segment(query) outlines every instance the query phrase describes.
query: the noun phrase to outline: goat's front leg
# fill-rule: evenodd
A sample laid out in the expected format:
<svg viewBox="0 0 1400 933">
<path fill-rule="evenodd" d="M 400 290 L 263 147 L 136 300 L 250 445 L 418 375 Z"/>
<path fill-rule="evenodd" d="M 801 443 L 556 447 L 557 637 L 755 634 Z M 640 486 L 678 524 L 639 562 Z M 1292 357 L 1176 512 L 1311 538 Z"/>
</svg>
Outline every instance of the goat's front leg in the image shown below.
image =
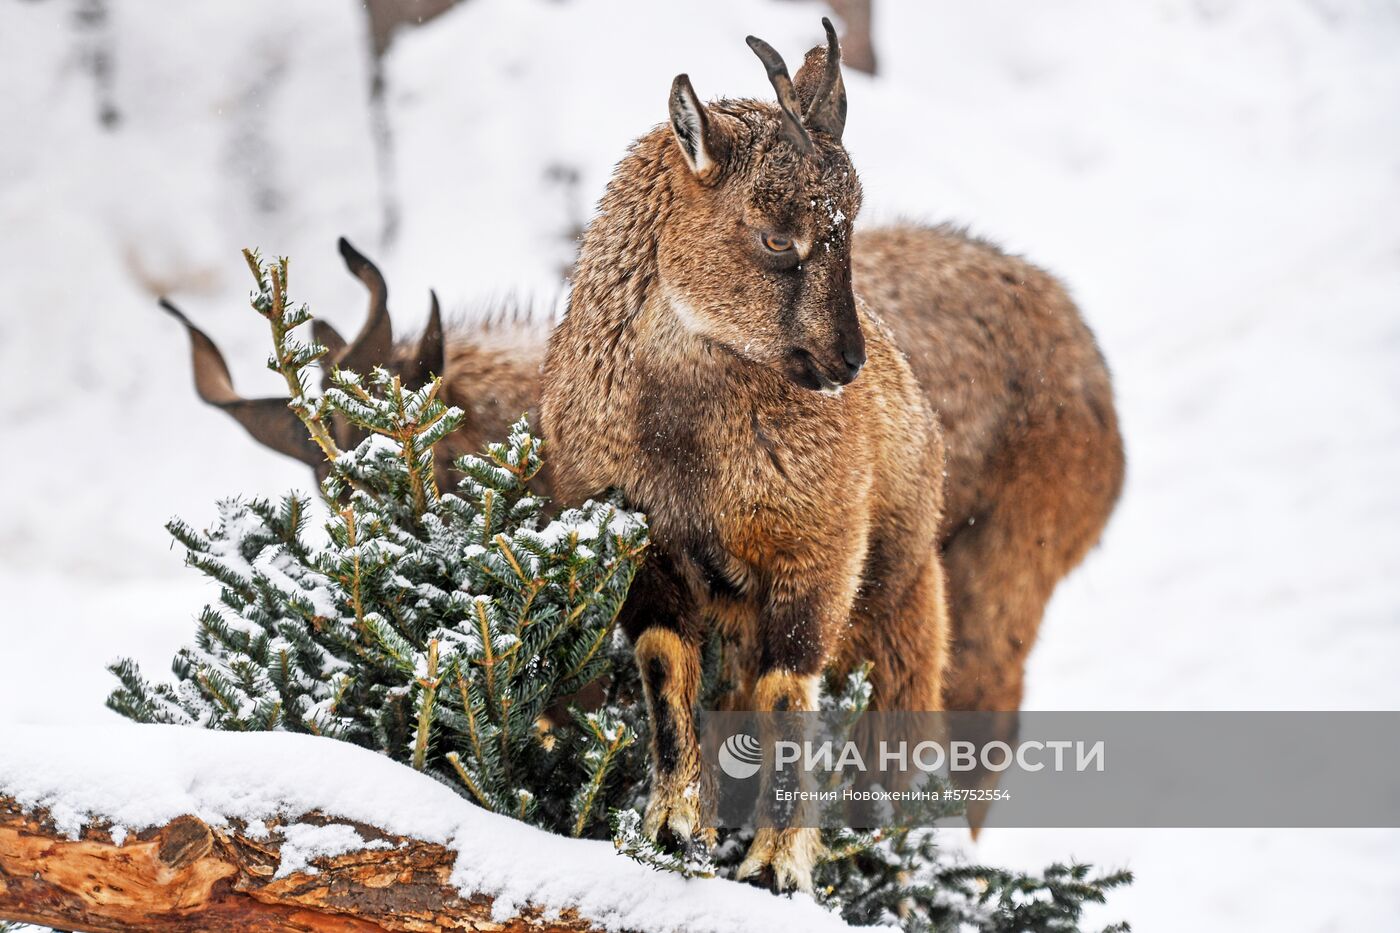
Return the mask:
<svg viewBox="0 0 1400 933">
<path fill-rule="evenodd" d="M 679 843 L 689 843 L 701 824 L 700 788 L 701 766 L 694 717 L 700 679 L 700 654 L 698 645 L 670 628 L 652 627 L 645 630 L 635 642 L 635 654 L 642 678 L 651 724 L 652 788 L 643 824 L 644 832 L 653 840 L 668 832 Z M 705 832 L 706 841 L 712 841 L 713 828 Z"/>
<path fill-rule="evenodd" d="M 812 586 L 810 576 L 803 584 L 775 585 L 760 623 L 758 676 L 753 689 L 753 709 L 760 713 L 809 712 L 817 710 L 819 679 L 829 660 L 836 635 L 848 621 L 855 590 L 854 576 L 833 578 L 828 586 Z M 779 891 L 793 888 L 811 893 L 813 888 L 812 874 L 824 851 L 818 827 L 784 827 L 760 826 L 737 875 L 741 879 L 755 879 Z M 772 787 L 764 787 L 760 793 L 772 794 Z"/>
<path fill-rule="evenodd" d="M 751 879 L 778 891 L 793 889 L 811 892 L 813 888 L 812 873 L 823 852 L 819 829 L 812 827 L 778 827 L 761 825 L 756 830 L 754 839 L 737 873 L 739 880 Z M 753 710 L 763 713 L 806 712 L 816 709 L 818 673 L 773 666 L 760 675 L 753 696 Z M 774 782 L 766 772 L 760 794 L 766 800 L 775 792 Z M 769 805 L 760 802 L 760 809 Z"/>
<path fill-rule="evenodd" d="M 707 843 L 713 843 L 714 828 L 702 828 L 700 787 L 701 767 L 694 717 L 701 675 L 698 617 L 686 587 L 669 560 L 659 548 L 636 578 L 619 622 L 633 644 L 651 724 L 651 792 L 642 828 L 651 839 L 671 837 L 663 841 L 688 844 L 699 830 Z"/>
</svg>

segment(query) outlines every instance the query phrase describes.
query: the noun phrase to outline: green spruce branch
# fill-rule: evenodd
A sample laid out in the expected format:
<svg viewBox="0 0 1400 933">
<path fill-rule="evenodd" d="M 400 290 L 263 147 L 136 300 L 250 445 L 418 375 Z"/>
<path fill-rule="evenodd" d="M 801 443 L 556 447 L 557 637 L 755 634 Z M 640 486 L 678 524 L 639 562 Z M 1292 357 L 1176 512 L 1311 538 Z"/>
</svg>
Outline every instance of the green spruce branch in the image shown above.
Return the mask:
<svg viewBox="0 0 1400 933">
<path fill-rule="evenodd" d="M 267 366 L 283 376 L 291 396 L 289 405 L 306 427 L 312 439 L 331 462 L 341 454 L 322 417 L 322 408 L 309 402 L 304 369 L 326 356 L 327 349 L 323 346 L 302 344 L 291 335 L 294 329 L 312 320 L 305 304 L 287 308 L 289 259 L 281 256 L 273 263 L 264 263 L 258 251 L 245 248 L 242 255 L 258 287 L 251 302 L 254 309 L 268 321 L 271 329 L 273 350 Z"/>
</svg>

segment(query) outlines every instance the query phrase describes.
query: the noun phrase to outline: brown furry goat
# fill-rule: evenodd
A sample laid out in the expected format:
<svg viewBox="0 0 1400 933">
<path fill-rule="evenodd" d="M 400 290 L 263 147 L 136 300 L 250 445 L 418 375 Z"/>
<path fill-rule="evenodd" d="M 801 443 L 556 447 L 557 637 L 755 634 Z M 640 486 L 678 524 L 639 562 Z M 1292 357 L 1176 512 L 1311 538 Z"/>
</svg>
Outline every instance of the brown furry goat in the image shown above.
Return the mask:
<svg viewBox="0 0 1400 933">
<path fill-rule="evenodd" d="M 947 573 L 955 639 L 943 696 L 946 709 L 1015 711 L 1020 707 L 1025 662 L 1053 589 L 1098 540 L 1121 491 L 1125 463 L 1108 370 L 1093 337 L 1060 282 L 1041 269 L 949 227 L 898 226 L 858 233 L 853 254 L 855 279 L 860 295 L 881 311 L 944 427 L 948 480 L 941 541 Z"/>
<path fill-rule="evenodd" d="M 938 710 L 949 630 L 938 534 L 943 495 L 943 447 L 937 420 L 889 330 L 852 294 L 850 225 L 860 206 L 860 182 L 840 142 L 846 107 L 834 32 L 827 21 L 828 47 L 811 52 L 793 83 L 776 52 L 756 38 L 748 41 L 765 65 L 781 106 L 745 100 L 701 104 L 684 74 L 672 85 L 670 124 L 640 138 L 618 167 L 583 242 L 567 315 L 551 337 L 544 368 L 541 422 L 552 451 L 555 494 L 567 505 L 614 488 L 648 516 L 653 545 L 620 621 L 634 645 L 651 716 L 653 781 L 644 829 L 689 840 L 700 827 L 699 756 L 693 721 L 701 646 L 712 623 L 728 641 L 749 645 L 743 688 L 754 710 L 813 710 L 823 670 L 873 657 L 874 704 L 887 709 Z M 738 874 L 764 877 L 779 888 L 808 888 L 821 843 L 816 829 L 761 827 Z"/>
</svg>

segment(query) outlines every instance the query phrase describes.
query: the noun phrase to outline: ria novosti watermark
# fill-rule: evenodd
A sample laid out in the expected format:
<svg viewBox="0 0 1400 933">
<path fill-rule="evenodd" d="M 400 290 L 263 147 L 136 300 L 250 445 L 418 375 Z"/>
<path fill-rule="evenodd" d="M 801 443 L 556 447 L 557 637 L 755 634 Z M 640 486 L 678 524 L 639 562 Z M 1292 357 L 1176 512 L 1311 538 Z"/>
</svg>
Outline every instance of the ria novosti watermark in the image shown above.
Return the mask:
<svg viewBox="0 0 1400 933">
<path fill-rule="evenodd" d="M 1045 769 L 1083 771 L 1105 769 L 1105 743 L 1102 739 L 1091 743 L 1079 740 L 1019 741 L 1013 744 L 996 739 L 982 744 L 965 740 L 942 742 L 927 739 L 915 742 L 904 739 L 892 741 L 878 738 L 873 749 L 862 750 L 861 743 L 851 739 L 839 743 L 829 739 L 818 742 L 775 739 L 772 743 L 773 769 L 780 773 L 790 769 L 812 772 L 882 772 L 932 774 L 985 771 L 998 773 L 1014 767 L 1033 772 Z M 754 775 L 762 766 L 762 744 L 746 733 L 738 733 L 725 743 L 718 762 L 729 777 L 742 779 Z M 726 754 L 732 740 L 743 742 L 749 757 L 740 760 Z"/>
<path fill-rule="evenodd" d="M 855 717 L 830 710 L 825 713 L 702 713 L 698 719 L 707 786 L 713 790 L 716 825 L 844 826 L 861 827 L 955 823 L 966 819 L 965 808 L 986 826 L 1400 827 L 1400 713 L 1173 713 L 866 713 Z"/>
</svg>

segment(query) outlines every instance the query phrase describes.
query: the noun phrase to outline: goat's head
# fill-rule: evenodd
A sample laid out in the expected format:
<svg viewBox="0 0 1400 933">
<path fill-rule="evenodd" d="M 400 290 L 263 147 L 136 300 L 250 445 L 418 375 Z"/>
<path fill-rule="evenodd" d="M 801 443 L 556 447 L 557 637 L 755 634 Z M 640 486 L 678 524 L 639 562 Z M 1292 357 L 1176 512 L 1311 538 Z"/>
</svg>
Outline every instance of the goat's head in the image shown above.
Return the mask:
<svg viewBox="0 0 1400 933">
<path fill-rule="evenodd" d="M 356 339 L 348 343 L 331 325 L 317 318 L 312 322 L 314 339 L 329 350 L 323 361 L 323 387 L 329 384 L 330 372 L 337 367 L 365 374 L 378 365 L 399 376 L 406 386 L 418 386 L 444 371 L 444 334 L 437 296 L 432 293 L 430 317 L 425 331 L 416 342 L 395 345 L 387 303 L 388 289 L 380 270 L 342 237 L 338 248 L 349 270 L 364 283 L 370 294 L 369 316 Z M 200 399 L 229 413 L 252 437 L 269 448 L 310 465 L 323 480 L 329 468 L 320 449 L 310 439 L 304 426 L 288 406 L 288 397 L 248 399 L 236 393 L 224 357 L 215 343 L 172 303 L 162 297 L 160 305 L 185 325 L 190 338 L 195 384 Z M 361 442 L 364 433 L 337 415 L 331 426 L 338 446 L 346 450 Z"/>
<path fill-rule="evenodd" d="M 835 30 L 826 18 L 827 45 L 810 50 L 794 81 L 773 47 L 751 35 L 747 42 L 765 66 L 779 105 L 742 100 L 702 104 L 684 73 L 674 80 L 670 97 L 670 127 L 683 164 L 672 170 L 674 197 L 657 245 L 659 279 L 663 294 L 687 329 L 750 360 L 778 368 L 797 384 L 813 390 L 833 390 L 855 378 L 866 358 L 851 285 L 851 225 L 862 201 L 859 181 L 841 141 L 847 106 Z"/>
</svg>

